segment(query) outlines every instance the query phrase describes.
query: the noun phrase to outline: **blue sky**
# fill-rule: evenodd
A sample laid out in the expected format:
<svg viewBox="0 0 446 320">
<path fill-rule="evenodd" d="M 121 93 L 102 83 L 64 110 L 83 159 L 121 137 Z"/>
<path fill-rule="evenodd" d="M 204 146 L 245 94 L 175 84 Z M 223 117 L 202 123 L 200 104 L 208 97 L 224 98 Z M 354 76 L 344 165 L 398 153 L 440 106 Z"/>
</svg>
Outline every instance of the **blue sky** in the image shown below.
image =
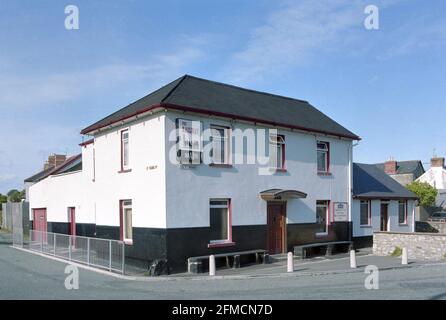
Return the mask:
<svg viewBox="0 0 446 320">
<path fill-rule="evenodd" d="M 355 149 L 355 161 L 371 163 L 386 161 L 391 155 L 398 160 L 419 159 L 427 163 L 435 150 L 439 156 L 446 156 L 444 132 L 446 81 L 446 2 L 441 0 L 421 1 L 363 1 L 347 0 L 296 1 L 251 0 L 162 1 L 124 0 L 118 1 L 0 0 L 0 117 L 2 126 L 0 156 L 0 194 L 22 186 L 23 179 L 40 170 L 49 153 L 79 153 L 80 130 L 88 125 L 186 73 L 219 81 L 306 100 L 364 139 Z M 380 10 L 380 29 L 371 31 L 364 28 L 364 8 L 369 4 L 376 4 Z M 80 30 L 69 31 L 64 28 L 65 6 L 71 4 L 78 5 L 80 13 Z"/>
</svg>

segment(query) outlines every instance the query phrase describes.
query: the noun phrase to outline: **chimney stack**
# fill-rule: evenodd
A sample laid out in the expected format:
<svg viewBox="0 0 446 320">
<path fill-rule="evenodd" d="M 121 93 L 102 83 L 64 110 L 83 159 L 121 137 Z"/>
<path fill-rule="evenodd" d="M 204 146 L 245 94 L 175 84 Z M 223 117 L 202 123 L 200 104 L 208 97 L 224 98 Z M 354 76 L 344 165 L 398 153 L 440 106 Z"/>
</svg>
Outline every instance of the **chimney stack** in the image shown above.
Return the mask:
<svg viewBox="0 0 446 320">
<path fill-rule="evenodd" d="M 392 157 L 390 160 L 386 161 L 384 165 L 384 169 L 385 173 L 389 175 L 393 175 L 397 173 L 397 161 L 395 161 Z"/>
<path fill-rule="evenodd" d="M 65 155 L 54 154 L 50 155 L 44 165 L 44 170 L 45 170 L 56 167 L 60 165 L 64 162 L 66 161 L 66 155 Z"/>
<path fill-rule="evenodd" d="M 439 167 L 444 168 L 445 164 L 445 158 L 441 157 L 433 157 L 431 160 L 431 167 Z"/>
</svg>

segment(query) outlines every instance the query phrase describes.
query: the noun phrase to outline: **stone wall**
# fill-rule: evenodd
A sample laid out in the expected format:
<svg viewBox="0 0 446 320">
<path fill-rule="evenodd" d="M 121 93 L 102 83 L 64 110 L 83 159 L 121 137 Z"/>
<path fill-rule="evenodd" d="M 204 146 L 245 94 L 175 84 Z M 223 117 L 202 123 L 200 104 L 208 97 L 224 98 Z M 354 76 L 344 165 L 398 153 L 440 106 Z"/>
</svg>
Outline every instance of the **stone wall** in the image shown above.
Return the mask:
<svg viewBox="0 0 446 320">
<path fill-rule="evenodd" d="M 387 256 L 392 254 L 396 247 L 403 248 L 407 248 L 409 259 L 431 261 L 441 261 L 446 259 L 446 234 L 428 233 L 406 233 L 384 232 L 375 232 L 373 238 L 373 253 L 380 256 Z"/>
</svg>

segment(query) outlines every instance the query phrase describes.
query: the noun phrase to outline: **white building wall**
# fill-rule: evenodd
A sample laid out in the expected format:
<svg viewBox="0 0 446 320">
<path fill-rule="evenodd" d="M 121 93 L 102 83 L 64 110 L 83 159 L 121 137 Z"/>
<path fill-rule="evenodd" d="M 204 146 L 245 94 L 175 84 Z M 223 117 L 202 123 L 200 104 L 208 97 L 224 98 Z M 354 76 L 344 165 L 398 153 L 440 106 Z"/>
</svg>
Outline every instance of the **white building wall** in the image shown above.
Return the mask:
<svg viewBox="0 0 446 320">
<path fill-rule="evenodd" d="M 373 232 L 380 232 L 381 203 L 381 200 L 371 200 L 371 226 L 360 226 L 360 200 L 354 198 L 352 207 L 353 217 L 352 216 L 353 226 L 353 237 L 373 236 Z M 400 225 L 398 219 L 398 201 L 394 200 L 389 202 L 388 211 L 388 230 L 394 232 L 414 232 L 414 214 L 415 204 L 413 200 L 408 200 L 407 212 L 408 218 L 408 223 L 405 225 Z"/>
<path fill-rule="evenodd" d="M 83 167 L 82 171 L 47 178 L 30 187 L 30 207 L 32 220 L 32 208 L 47 208 L 47 220 L 57 222 L 68 222 L 67 207 L 76 207 L 76 223 L 93 223 L 106 226 L 119 226 L 120 209 L 119 200 L 131 199 L 133 208 L 133 227 L 139 227 L 166 228 L 165 207 L 165 166 L 164 133 L 164 115 L 160 113 L 123 127 L 115 128 L 111 131 L 102 133 L 95 137 L 94 143 L 82 147 Z M 120 130 L 129 128 L 130 160 L 131 172 L 119 173 L 121 166 L 121 139 Z"/>
<path fill-rule="evenodd" d="M 232 198 L 232 221 L 234 226 L 241 225 L 255 225 L 266 224 L 266 201 L 260 199 L 259 192 L 274 188 L 299 190 L 308 194 L 307 199 L 293 199 L 288 201 L 287 214 L 288 223 L 316 223 L 316 200 L 330 200 L 334 202 L 349 202 L 349 150 L 353 142 L 334 138 L 318 137 L 313 135 L 285 130 L 278 130 L 278 134 L 284 134 L 286 142 L 286 164 L 287 172 L 264 176 L 258 174 L 259 165 L 240 165 L 236 164 L 231 168 L 217 168 L 202 164 L 194 168 L 184 169 L 177 164 L 166 162 L 167 210 L 167 228 L 209 227 L 209 198 Z M 229 122 L 217 119 L 168 112 L 166 118 L 166 138 L 176 127 L 175 120 L 179 118 L 202 121 L 204 131 L 212 124 L 228 126 Z M 317 174 L 316 161 L 317 157 L 316 144 L 317 139 L 330 142 L 330 166 L 331 176 L 322 176 Z M 253 126 L 236 122 L 232 124 L 232 130 L 251 128 Z M 170 149 L 175 147 L 175 142 L 166 140 L 166 158 Z"/>
</svg>

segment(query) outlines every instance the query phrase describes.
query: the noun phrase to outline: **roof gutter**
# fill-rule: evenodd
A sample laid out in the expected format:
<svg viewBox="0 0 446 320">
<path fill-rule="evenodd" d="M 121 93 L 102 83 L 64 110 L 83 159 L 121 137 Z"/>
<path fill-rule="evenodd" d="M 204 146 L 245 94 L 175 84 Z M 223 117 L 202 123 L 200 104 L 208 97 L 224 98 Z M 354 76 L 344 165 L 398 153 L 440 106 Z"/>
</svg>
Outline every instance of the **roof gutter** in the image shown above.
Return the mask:
<svg viewBox="0 0 446 320">
<path fill-rule="evenodd" d="M 127 115 L 100 126 L 91 126 L 81 131 L 81 134 L 87 134 L 105 127 L 117 122 L 125 120 L 143 113 L 145 113 L 157 108 L 161 108 L 204 114 L 228 118 L 236 120 L 240 120 L 274 126 L 277 126 L 291 129 L 327 135 L 331 135 L 337 137 L 360 141 L 362 139 L 358 136 L 354 135 L 345 135 L 323 130 L 312 129 L 304 127 L 281 123 L 260 119 L 250 117 L 240 116 L 232 114 L 222 112 L 205 110 L 198 108 L 167 103 L 163 103 L 156 104 L 129 115 Z"/>
</svg>

